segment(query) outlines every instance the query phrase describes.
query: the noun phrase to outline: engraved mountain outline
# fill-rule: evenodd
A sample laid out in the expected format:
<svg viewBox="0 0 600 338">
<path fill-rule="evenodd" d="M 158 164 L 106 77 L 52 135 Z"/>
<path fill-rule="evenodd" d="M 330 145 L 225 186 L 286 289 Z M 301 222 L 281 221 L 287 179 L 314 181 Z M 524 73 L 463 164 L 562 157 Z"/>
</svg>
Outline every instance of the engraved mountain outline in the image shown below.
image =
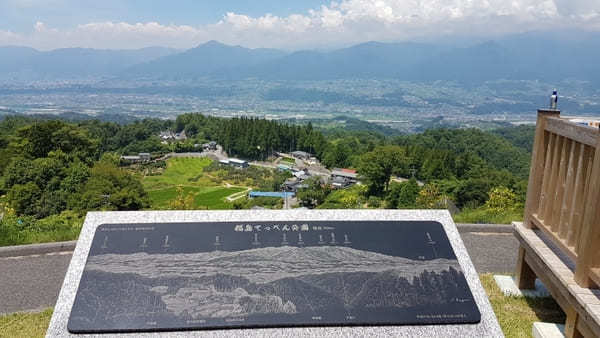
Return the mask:
<svg viewBox="0 0 600 338">
<path fill-rule="evenodd" d="M 292 315 L 299 314 L 317 314 L 326 312 L 353 313 L 367 309 L 411 307 L 425 305 L 447 304 L 456 295 L 469 291 L 457 260 L 442 259 L 419 261 L 346 247 L 320 246 L 300 248 L 285 246 L 261 248 L 230 252 L 218 251 L 184 254 L 171 253 L 159 254 L 136 253 L 132 254 L 103 254 L 89 257 L 85 270 L 81 299 L 73 308 L 97 313 L 96 324 L 115 325 L 124 318 L 140 319 L 148 315 L 145 309 L 152 307 L 159 316 L 182 320 L 213 319 L 272 314 Z M 108 297 L 101 299 L 92 295 L 103 290 L 119 289 L 119 292 L 106 292 Z M 93 304 L 87 303 L 86 299 L 95 299 Z M 75 321 L 84 319 L 75 316 Z"/>
</svg>

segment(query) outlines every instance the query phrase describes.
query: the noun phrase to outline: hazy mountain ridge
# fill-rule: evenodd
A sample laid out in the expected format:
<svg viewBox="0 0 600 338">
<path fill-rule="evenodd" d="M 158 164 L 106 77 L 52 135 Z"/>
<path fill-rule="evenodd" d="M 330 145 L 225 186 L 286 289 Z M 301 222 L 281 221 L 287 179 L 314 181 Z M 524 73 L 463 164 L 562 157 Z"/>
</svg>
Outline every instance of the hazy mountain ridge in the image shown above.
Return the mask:
<svg viewBox="0 0 600 338">
<path fill-rule="evenodd" d="M 66 48 L 47 51 L 40 51 L 25 47 L 5 46 L 0 48 L 0 72 L 4 73 L 3 78 L 29 79 L 33 80 L 37 79 L 56 80 L 75 78 L 113 76 L 133 65 L 163 57 L 178 52 L 174 49 L 161 47 L 151 47 L 134 50 L 105 50 L 85 48 Z"/>
<path fill-rule="evenodd" d="M 186 254 L 153 254 L 139 253 L 123 255 L 109 254 L 90 257 L 85 269 L 115 273 L 132 273 L 145 277 L 155 278 L 166 275 L 173 276 L 190 277 L 204 275 L 229 274 L 246 278 L 253 283 L 266 283 L 286 278 L 295 277 L 307 274 L 321 274 L 337 272 L 380 272 L 393 269 L 399 274 L 410 280 L 425 270 L 437 272 L 449 269 L 449 267 L 459 268 L 456 260 L 439 259 L 428 261 L 417 261 L 344 247 L 308 247 L 304 248 L 286 246 L 282 247 L 271 247 L 230 252 L 220 251 Z"/>
<path fill-rule="evenodd" d="M 228 46 L 215 41 L 211 41 L 180 53 L 163 57 L 149 62 L 132 66 L 123 73 L 123 76 L 162 77 L 185 77 L 183 78 L 210 76 L 217 76 L 221 73 L 225 73 L 230 69 L 234 69 L 239 67 L 250 66 L 264 62 L 283 56 L 286 52 L 274 49 L 251 49 L 238 46 Z"/>
<path fill-rule="evenodd" d="M 264 80 L 321 80 L 350 78 L 395 79 L 414 81 L 452 80 L 467 83 L 479 83 L 486 80 L 507 79 L 526 79 L 559 80 L 571 78 L 582 80 L 595 81 L 600 77 L 600 65 L 596 60 L 600 59 L 600 34 L 585 34 L 577 39 L 557 38 L 547 35 L 523 34 L 480 43 L 465 47 L 452 47 L 448 45 L 405 42 L 399 43 L 368 42 L 349 47 L 326 52 L 322 51 L 303 50 L 290 53 L 281 50 L 260 48 L 254 49 L 226 45 L 212 41 L 176 54 L 172 49 L 151 48 L 127 51 L 111 51 L 75 48 L 41 52 L 25 47 L 0 47 L 0 70 L 13 77 L 15 73 L 35 78 L 105 76 L 117 76 L 122 79 L 182 79 L 207 78 L 238 80 L 248 78 L 256 78 Z"/>
</svg>

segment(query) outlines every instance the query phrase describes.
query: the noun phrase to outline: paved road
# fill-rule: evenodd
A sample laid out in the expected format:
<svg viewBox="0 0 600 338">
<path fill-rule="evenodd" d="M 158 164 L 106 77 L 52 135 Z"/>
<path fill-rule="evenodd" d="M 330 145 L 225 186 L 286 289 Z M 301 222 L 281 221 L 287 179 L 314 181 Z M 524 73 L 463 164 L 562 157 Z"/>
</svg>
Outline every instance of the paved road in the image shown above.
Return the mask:
<svg viewBox="0 0 600 338">
<path fill-rule="evenodd" d="M 9 313 L 19 311 L 44 309 L 54 305 L 58 296 L 69 263 L 71 258 L 71 252 L 63 252 L 36 256 L 0 258 L 0 313 Z"/>
<path fill-rule="evenodd" d="M 500 273 L 513 273 L 515 269 L 518 251 L 518 241 L 512 233 L 490 233 L 469 232 L 465 233 L 461 233 L 461 236 L 473 263 L 478 273 L 485 273 L 489 272 Z"/>
<path fill-rule="evenodd" d="M 20 257 L 0 258 L 0 313 L 9 313 L 18 311 L 37 310 L 53 306 L 58 296 L 71 256 L 71 251 L 51 254 Z M 466 232 L 461 235 L 478 273 L 493 272 L 512 272 L 515 266 L 518 243 L 511 233 L 492 233 Z"/>
</svg>

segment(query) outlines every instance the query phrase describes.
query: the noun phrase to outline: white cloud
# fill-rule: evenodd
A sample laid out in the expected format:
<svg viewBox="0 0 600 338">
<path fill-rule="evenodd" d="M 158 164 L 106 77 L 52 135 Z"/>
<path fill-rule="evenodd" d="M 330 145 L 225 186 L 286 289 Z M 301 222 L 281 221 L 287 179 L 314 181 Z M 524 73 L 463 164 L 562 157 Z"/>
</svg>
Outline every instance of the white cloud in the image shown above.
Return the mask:
<svg viewBox="0 0 600 338">
<path fill-rule="evenodd" d="M 95 22 L 79 25 L 70 29 L 56 29 L 37 22 L 30 34 L 18 34 L 7 31 L 0 31 L 0 44 L 21 44 L 43 49 L 75 46 L 101 48 L 137 48 L 154 45 L 187 48 L 209 40 L 217 40 L 231 44 L 239 44 L 252 47 L 271 47 L 295 49 L 310 47 L 338 46 L 370 40 L 388 41 L 437 37 L 451 35 L 469 35 L 490 36 L 527 31 L 569 28 L 600 30 L 600 1 L 579 0 L 397 0 L 344 0 L 300 14 L 295 14 L 283 17 L 266 14 L 257 18 L 233 12 L 226 13 L 220 21 L 214 24 L 198 26 L 163 24 L 156 22 L 137 23 L 115 22 Z"/>
</svg>

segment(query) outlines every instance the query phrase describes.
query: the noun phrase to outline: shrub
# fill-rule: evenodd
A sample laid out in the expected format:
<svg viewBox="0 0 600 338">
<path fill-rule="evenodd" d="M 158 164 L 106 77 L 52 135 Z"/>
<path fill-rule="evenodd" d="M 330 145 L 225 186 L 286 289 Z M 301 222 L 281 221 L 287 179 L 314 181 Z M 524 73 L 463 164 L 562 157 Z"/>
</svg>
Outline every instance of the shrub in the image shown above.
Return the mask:
<svg viewBox="0 0 600 338">
<path fill-rule="evenodd" d="M 0 223 L 0 246 L 60 241 L 73 240 L 77 238 L 81 230 L 83 223 L 83 217 L 75 212 L 71 211 L 65 211 L 58 215 L 54 215 L 38 220 L 31 216 L 17 216 L 13 214 L 6 214 Z"/>
<path fill-rule="evenodd" d="M 380 198 L 376 196 L 370 196 L 368 199 L 368 207 L 371 208 L 378 208 L 381 206 L 382 202 Z"/>
<path fill-rule="evenodd" d="M 505 187 L 499 187 L 492 189 L 489 193 L 489 198 L 485 205 L 488 209 L 497 211 L 499 212 L 514 209 L 517 203 L 517 197 L 513 191 Z"/>
</svg>

